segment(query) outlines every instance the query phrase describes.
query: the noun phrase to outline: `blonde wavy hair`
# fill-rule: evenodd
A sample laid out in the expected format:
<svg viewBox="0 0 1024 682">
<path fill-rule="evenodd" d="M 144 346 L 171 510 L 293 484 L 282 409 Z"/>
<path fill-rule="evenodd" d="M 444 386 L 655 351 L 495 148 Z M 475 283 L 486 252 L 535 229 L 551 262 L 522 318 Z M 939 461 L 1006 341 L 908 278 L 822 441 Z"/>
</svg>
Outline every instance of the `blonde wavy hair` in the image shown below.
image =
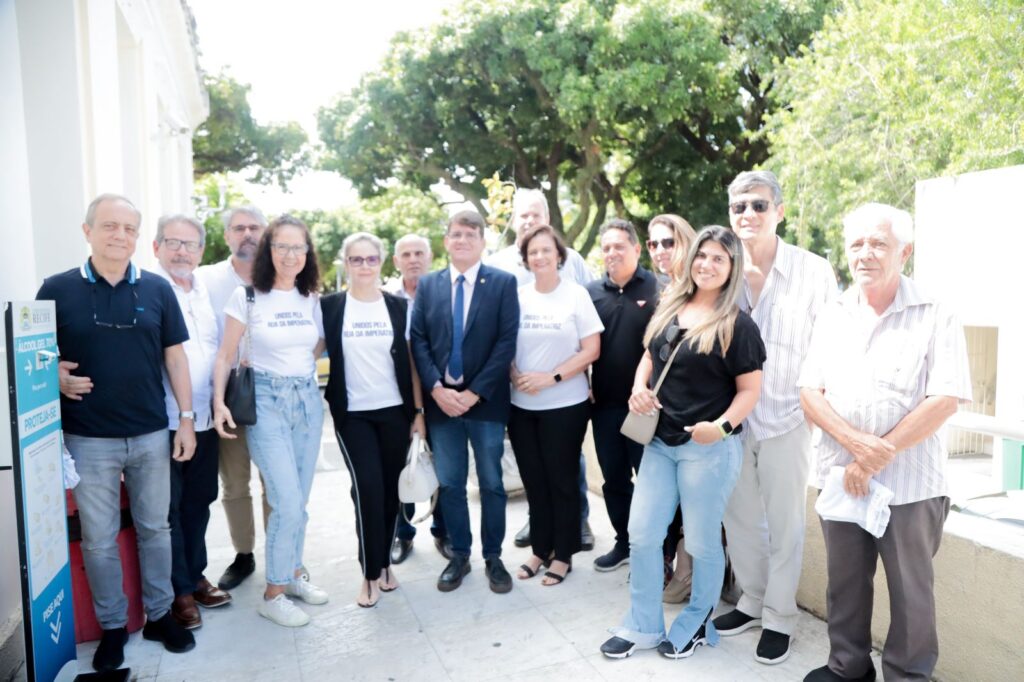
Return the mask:
<svg viewBox="0 0 1024 682">
<path fill-rule="evenodd" d="M 715 224 L 704 228 L 697 234 L 686 257 L 685 266 L 680 278 L 672 283 L 663 293 L 655 312 L 645 331 L 643 342 L 646 347 L 675 320 L 679 312 L 693 297 L 697 290 L 691 274 L 694 261 L 703 244 L 711 240 L 723 247 L 730 257 L 731 269 L 728 279 L 720 289 L 712 314 L 702 323 L 688 330 L 684 338 L 699 354 L 711 354 L 717 339 L 723 355 L 727 352 L 732 340 L 738 309 L 737 302 L 743 280 L 743 253 L 740 241 L 730 229 Z"/>
<path fill-rule="evenodd" d="M 647 230 L 649 235 L 652 227 L 659 224 L 666 226 L 671 230 L 676 243 L 670 262 L 670 269 L 669 276 L 673 282 L 679 281 L 682 277 L 689 249 L 696 239 L 696 233 L 692 226 L 683 218 L 674 214 L 660 214 L 652 218 L 648 224 Z"/>
</svg>

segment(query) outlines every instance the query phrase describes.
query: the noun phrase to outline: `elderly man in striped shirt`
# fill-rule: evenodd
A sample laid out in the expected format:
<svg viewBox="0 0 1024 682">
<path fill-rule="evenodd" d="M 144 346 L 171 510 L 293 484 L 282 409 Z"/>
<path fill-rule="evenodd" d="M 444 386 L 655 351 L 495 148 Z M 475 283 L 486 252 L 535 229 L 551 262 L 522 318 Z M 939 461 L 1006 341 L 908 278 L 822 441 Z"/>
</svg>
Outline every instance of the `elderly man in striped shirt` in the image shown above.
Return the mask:
<svg viewBox="0 0 1024 682">
<path fill-rule="evenodd" d="M 855 523 L 821 520 L 827 555 L 830 656 L 827 665 L 806 675 L 805 682 L 876 679 L 870 655 L 873 579 L 879 555 L 884 565 L 890 601 L 891 624 L 881 657 L 884 680 L 929 680 L 938 658 L 932 560 L 939 547 L 949 506 L 945 474 L 946 447 L 942 426 L 961 404 L 972 398 L 964 331 L 955 316 L 900 273 L 912 250 L 913 224 L 909 213 L 881 204 L 866 204 L 844 218 L 844 237 L 853 286 L 819 316 L 799 382 L 805 414 L 824 431 L 818 451 L 819 485 L 833 466 L 845 467 L 843 485 L 848 496 L 866 496 L 872 479 L 893 491 L 888 525 L 879 539 Z"/>
<path fill-rule="evenodd" d="M 731 561 L 742 594 L 735 609 L 714 619 L 715 628 L 724 636 L 738 634 L 752 627 L 763 627 L 754 659 L 765 664 L 781 663 L 789 656 L 792 636 L 799 616 L 796 595 L 801 570 L 808 474 L 810 463 L 810 431 L 800 404 L 797 378 L 810 341 L 813 319 L 837 294 L 835 274 L 827 260 L 780 240 L 775 231 L 784 216 L 782 192 L 775 175 L 768 171 L 741 172 L 728 187 L 730 222 L 744 249 L 744 285 L 739 304 L 759 326 L 767 351 L 761 398 L 744 427 L 744 457 L 740 476 L 728 506 L 724 520 Z"/>
</svg>

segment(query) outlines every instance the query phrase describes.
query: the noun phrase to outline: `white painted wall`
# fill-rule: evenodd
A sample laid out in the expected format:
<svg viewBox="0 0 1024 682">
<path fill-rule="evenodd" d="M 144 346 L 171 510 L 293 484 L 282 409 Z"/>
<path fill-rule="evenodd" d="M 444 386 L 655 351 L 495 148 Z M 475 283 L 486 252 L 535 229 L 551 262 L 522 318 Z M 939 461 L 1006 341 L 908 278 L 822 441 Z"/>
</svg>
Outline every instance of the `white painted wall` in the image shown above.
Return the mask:
<svg viewBox="0 0 1024 682">
<path fill-rule="evenodd" d="M 998 335 L 995 417 L 1008 420 L 1024 422 L 1024 355 L 1019 351 L 1024 345 L 1024 316 L 1021 304 L 1021 256 L 1024 252 L 1024 212 L 1014 208 L 1024 186 L 1024 165 L 921 181 L 916 186 L 915 278 L 924 288 L 955 309 L 966 326 L 997 327 Z M 1002 443 L 996 438 L 992 467 L 996 473 L 1002 469 Z"/>
<path fill-rule="evenodd" d="M 144 268 L 154 261 L 150 244 L 161 212 L 191 212 L 192 176 L 191 132 L 208 116 L 208 102 L 196 66 L 186 11 L 179 0 L 0 0 L 0 89 L 6 100 L 0 111 L 0 204 L 5 212 L 0 234 L 0 300 L 32 299 L 44 277 L 79 265 L 88 253 L 80 228 L 88 202 L 100 192 L 114 192 L 128 195 L 143 212 L 143 230 L 136 257 Z M 20 620 L 20 592 L 12 474 L 2 470 L 0 482 L 0 680 L 10 673 L 5 644 Z M 0 391 L 0 448 L 11 450 L 6 389 Z M 0 387 L 6 387 L 6 359 L 0 346 Z"/>
</svg>

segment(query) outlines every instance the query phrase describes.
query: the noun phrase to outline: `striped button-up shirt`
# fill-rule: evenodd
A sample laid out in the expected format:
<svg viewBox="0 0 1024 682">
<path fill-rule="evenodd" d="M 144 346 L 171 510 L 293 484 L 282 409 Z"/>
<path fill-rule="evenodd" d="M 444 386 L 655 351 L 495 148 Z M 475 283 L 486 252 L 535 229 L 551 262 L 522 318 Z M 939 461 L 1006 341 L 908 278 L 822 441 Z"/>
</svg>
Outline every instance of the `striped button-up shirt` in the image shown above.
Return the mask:
<svg viewBox="0 0 1024 682">
<path fill-rule="evenodd" d="M 745 281 L 738 306 L 750 315 L 759 327 L 767 352 L 767 359 L 763 367 L 762 391 L 758 402 L 746 421 L 747 435 L 759 441 L 788 433 L 804 422 L 805 418 L 800 404 L 797 380 L 811 338 L 812 326 L 818 313 L 837 296 L 836 278 L 831 266 L 826 260 L 805 250 L 786 243 L 779 238 L 775 259 L 756 305 L 752 306 L 750 287 Z"/>
<path fill-rule="evenodd" d="M 894 301 L 882 315 L 865 314 L 857 288 L 852 288 L 824 310 L 816 322 L 812 342 L 798 382 L 801 387 L 824 389 L 825 398 L 840 417 L 856 429 L 881 437 L 888 433 L 928 396 L 951 396 L 962 402 L 970 401 L 972 394 L 965 338 L 961 324 L 950 311 L 924 294 L 910 278 L 902 277 Z M 875 478 L 894 492 L 893 506 L 947 495 L 945 429 L 941 428 L 920 443 L 901 452 Z M 818 450 L 818 487 L 822 487 L 830 467 L 848 465 L 854 458 L 831 436 L 824 432 Z"/>
</svg>

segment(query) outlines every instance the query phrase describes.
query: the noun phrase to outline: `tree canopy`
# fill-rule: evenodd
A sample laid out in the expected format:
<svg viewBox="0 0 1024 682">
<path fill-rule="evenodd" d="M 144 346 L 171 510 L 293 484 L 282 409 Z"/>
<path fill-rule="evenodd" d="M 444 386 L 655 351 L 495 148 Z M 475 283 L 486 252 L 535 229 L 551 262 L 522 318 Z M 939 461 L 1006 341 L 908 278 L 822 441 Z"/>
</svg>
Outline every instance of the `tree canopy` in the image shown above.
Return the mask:
<svg viewBox="0 0 1024 682">
<path fill-rule="evenodd" d="M 283 190 L 294 175 L 310 167 L 310 156 L 306 148 L 307 136 L 297 122 L 261 125 L 253 118 L 247 98 L 251 86 L 239 82 L 225 73 L 206 77 L 205 84 L 209 96 L 210 110 L 208 118 L 196 131 L 193 137 L 193 155 L 194 173 L 197 178 L 210 173 L 245 172 L 247 181 L 265 184 L 276 182 Z"/>
<path fill-rule="evenodd" d="M 609 212 L 639 220 L 667 210 L 680 213 L 696 224 L 723 221 L 725 213 L 724 187 L 735 173 L 767 160 L 767 141 L 759 135 L 765 116 L 778 106 L 775 91 L 777 63 L 808 42 L 833 4 L 827 0 L 765 0 L 755 13 L 741 0 L 525 0 L 515 3 L 469 0 L 435 27 L 397 35 L 379 69 L 318 114 L 319 134 L 326 150 L 320 164 L 349 178 L 363 197 L 378 195 L 395 179 L 423 190 L 440 179 L 487 213 L 485 181 L 496 173 L 522 187 L 540 187 L 548 195 L 552 222 L 586 253 Z M 559 201 L 573 209 L 563 216 Z"/>
<path fill-rule="evenodd" d="M 787 198 L 787 228 L 799 241 L 817 251 L 830 247 L 836 251 L 835 261 L 842 265 L 841 216 L 865 201 L 880 201 L 913 210 L 915 182 L 929 178 L 1024 163 L 1021 99 L 1024 92 L 1024 8 L 1018 0 L 903 0 L 879 2 L 849 2 L 842 13 L 827 21 L 810 48 L 784 65 L 781 96 L 790 106 L 771 115 L 767 130 L 773 153 L 767 165 L 778 173 Z"/>
</svg>

